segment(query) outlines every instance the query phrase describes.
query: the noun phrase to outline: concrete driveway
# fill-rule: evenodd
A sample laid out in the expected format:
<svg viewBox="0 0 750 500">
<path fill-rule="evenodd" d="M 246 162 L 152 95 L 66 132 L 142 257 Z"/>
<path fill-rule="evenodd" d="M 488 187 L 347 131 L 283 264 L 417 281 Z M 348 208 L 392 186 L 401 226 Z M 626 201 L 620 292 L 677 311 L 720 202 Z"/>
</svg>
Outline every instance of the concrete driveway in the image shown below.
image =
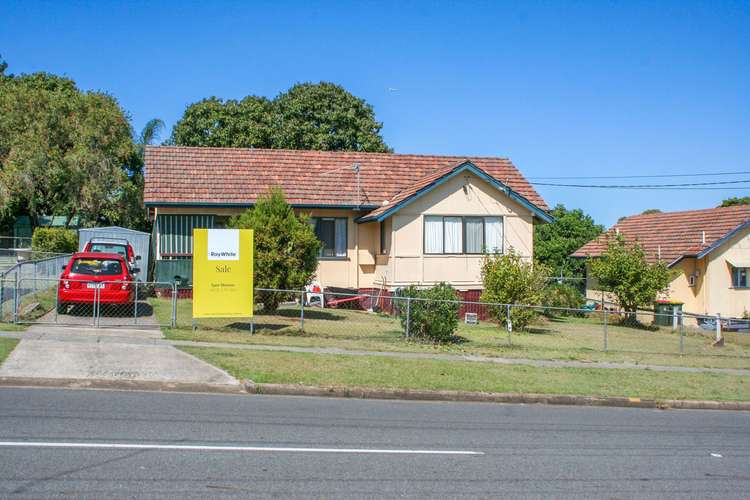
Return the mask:
<svg viewBox="0 0 750 500">
<path fill-rule="evenodd" d="M 191 384 L 209 384 L 221 386 L 241 386 L 238 381 L 225 372 L 169 345 L 156 345 L 155 340 L 163 337 L 158 328 L 96 328 L 81 326 L 57 325 L 31 325 L 16 348 L 0 367 L 0 377 L 27 378 L 157 382 Z"/>
</svg>

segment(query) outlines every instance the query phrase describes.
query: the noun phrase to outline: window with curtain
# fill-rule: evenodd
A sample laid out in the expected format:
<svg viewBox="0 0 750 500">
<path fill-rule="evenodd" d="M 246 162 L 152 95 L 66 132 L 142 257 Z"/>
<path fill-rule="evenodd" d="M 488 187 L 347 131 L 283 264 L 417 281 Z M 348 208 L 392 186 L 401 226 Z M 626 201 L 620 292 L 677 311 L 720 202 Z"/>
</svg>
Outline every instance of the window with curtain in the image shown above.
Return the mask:
<svg viewBox="0 0 750 500">
<path fill-rule="evenodd" d="M 424 220 L 425 225 L 424 232 L 425 248 L 424 252 L 428 254 L 439 254 L 443 253 L 443 218 L 439 216 L 426 216 Z"/>
<path fill-rule="evenodd" d="M 444 217 L 443 221 L 444 223 L 444 253 L 451 254 L 462 253 L 463 249 L 462 240 L 462 217 Z"/>
<path fill-rule="evenodd" d="M 480 217 L 467 217 L 464 218 L 466 242 L 465 252 L 471 254 L 478 254 L 483 252 L 484 240 L 483 242 L 484 223 L 484 219 Z"/>
<path fill-rule="evenodd" d="M 424 254 L 475 254 L 503 252 L 503 218 L 496 216 L 424 216 Z"/>
<path fill-rule="evenodd" d="M 487 253 L 503 253 L 503 219 L 500 217 L 484 217 L 484 245 L 483 250 Z"/>
<path fill-rule="evenodd" d="M 342 257 L 347 257 L 347 218 L 323 217 L 314 217 L 310 219 L 310 223 L 313 227 L 317 237 L 323 245 L 318 256 L 331 258 Z"/>
</svg>

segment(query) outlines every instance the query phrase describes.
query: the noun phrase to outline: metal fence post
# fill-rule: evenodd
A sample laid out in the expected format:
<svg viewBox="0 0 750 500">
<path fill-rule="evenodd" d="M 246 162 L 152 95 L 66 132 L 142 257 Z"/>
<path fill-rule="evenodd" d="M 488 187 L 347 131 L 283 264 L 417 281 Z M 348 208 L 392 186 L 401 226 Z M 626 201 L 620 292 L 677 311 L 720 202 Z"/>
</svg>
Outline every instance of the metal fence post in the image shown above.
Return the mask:
<svg viewBox="0 0 750 500">
<path fill-rule="evenodd" d="M 98 327 L 98 314 L 97 316 L 98 302 L 99 290 L 97 284 L 97 288 L 94 289 L 94 301 L 92 305 L 92 322 L 94 327 Z"/>
<path fill-rule="evenodd" d="M 300 331 L 304 333 L 304 315 L 305 297 L 305 293 L 303 290 L 300 294 Z"/>
<path fill-rule="evenodd" d="M 56 325 L 58 323 L 59 309 L 59 294 L 60 280 L 56 281 L 55 292 L 55 319 L 54 321 Z"/>
<path fill-rule="evenodd" d="M 137 325 L 138 317 L 138 283 L 136 280 L 135 285 L 134 305 L 133 310 L 134 308 L 134 325 Z"/>
<path fill-rule="evenodd" d="M 19 294 L 20 278 L 18 269 L 15 274 L 14 302 L 13 304 L 14 308 L 14 312 L 13 315 L 14 319 L 14 323 L 18 323 L 19 317 L 18 313 L 19 303 Z"/>
<path fill-rule="evenodd" d="M 684 354 L 684 337 L 685 333 L 684 324 L 684 316 L 682 312 L 681 311 L 677 314 L 679 314 L 679 320 L 680 350 L 680 354 Z"/>
<path fill-rule="evenodd" d="M 177 285 L 174 281 L 172 284 L 172 304 L 171 327 L 176 329 L 177 309 L 177 296 L 178 292 L 177 289 Z"/>
<path fill-rule="evenodd" d="M 716 334 L 716 341 L 718 342 L 720 341 L 722 336 L 721 329 L 721 317 L 720 313 L 717 313 L 716 318 L 716 328 L 715 326 Z"/>
<path fill-rule="evenodd" d="M 508 345 L 512 347 L 512 327 L 511 310 L 511 306 L 510 304 L 506 304 L 506 324 L 508 336 Z"/>
<path fill-rule="evenodd" d="M 411 297 L 407 297 L 407 314 L 406 323 L 405 336 L 408 338 L 410 335 L 410 326 L 411 304 Z"/>
<path fill-rule="evenodd" d="M 608 352 L 608 313 L 606 309 L 604 309 L 603 312 L 603 348 L 604 352 Z"/>
</svg>

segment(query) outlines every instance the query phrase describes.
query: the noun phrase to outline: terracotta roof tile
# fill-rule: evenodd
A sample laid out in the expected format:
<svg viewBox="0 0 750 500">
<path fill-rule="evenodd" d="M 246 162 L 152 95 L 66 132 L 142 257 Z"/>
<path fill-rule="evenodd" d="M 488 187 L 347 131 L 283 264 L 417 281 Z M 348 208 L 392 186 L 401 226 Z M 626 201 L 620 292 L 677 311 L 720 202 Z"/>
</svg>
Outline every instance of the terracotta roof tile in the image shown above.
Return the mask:
<svg viewBox="0 0 750 500">
<path fill-rule="evenodd" d="M 750 220 L 750 204 L 737 206 L 687 211 L 637 215 L 624 218 L 606 232 L 578 249 L 572 256 L 577 257 L 598 257 L 606 250 L 607 239 L 618 232 L 630 241 L 636 240 L 645 250 L 649 261 L 656 262 L 660 254 L 662 261 L 670 263 L 684 256 L 693 256 L 708 248 L 732 231 Z M 703 232 L 705 232 L 705 245 L 703 241 Z"/>
<path fill-rule="evenodd" d="M 146 171 L 144 197 L 146 203 L 154 205 L 176 203 L 250 204 L 271 187 L 276 185 L 281 186 L 291 204 L 363 206 L 379 207 L 418 183 L 427 182 L 433 176 L 441 177 L 441 173 L 468 159 L 480 169 L 502 182 L 543 210 L 548 210 L 546 203 L 510 161 L 503 158 L 414 155 L 377 153 L 186 147 L 159 147 L 146 147 Z M 356 176 L 353 166 L 356 162 L 360 165 L 360 190 L 358 194 Z"/>
</svg>

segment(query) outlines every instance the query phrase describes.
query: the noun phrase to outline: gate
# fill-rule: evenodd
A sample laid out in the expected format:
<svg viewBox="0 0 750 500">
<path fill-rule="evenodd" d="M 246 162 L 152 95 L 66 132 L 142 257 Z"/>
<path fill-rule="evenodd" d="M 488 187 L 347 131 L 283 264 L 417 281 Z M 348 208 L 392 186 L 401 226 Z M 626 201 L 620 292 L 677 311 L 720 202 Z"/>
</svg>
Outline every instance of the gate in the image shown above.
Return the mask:
<svg viewBox="0 0 750 500">
<path fill-rule="evenodd" d="M 114 281 L 98 281 L 94 279 L 25 278 L 21 277 L 14 283 L 5 282 L 4 287 L 12 286 L 12 292 L 3 292 L 11 303 L 5 306 L 4 320 L 11 318 L 13 322 L 21 324 L 41 324 L 74 325 L 97 327 L 121 327 L 156 328 L 174 325 L 175 284 L 166 282 Z"/>
</svg>

